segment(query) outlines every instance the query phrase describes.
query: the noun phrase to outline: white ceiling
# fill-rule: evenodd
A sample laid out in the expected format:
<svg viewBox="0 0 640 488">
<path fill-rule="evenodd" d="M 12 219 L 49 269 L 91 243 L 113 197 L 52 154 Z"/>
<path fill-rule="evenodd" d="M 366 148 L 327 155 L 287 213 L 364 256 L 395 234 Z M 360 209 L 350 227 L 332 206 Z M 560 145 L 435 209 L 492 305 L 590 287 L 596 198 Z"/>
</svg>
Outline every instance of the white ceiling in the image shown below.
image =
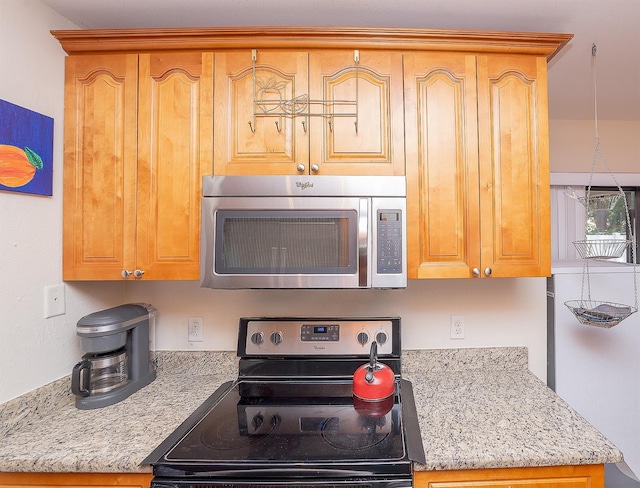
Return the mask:
<svg viewBox="0 0 640 488">
<path fill-rule="evenodd" d="M 41 0 L 81 28 L 95 29 L 169 27 L 248 26 L 252 25 L 393 27 L 571 33 L 575 37 L 549 64 L 549 95 L 550 119 L 594 119 L 594 77 L 596 81 L 598 120 L 640 120 L 640 0 Z M 597 53 L 593 59 L 591 46 L 596 43 Z"/>
</svg>

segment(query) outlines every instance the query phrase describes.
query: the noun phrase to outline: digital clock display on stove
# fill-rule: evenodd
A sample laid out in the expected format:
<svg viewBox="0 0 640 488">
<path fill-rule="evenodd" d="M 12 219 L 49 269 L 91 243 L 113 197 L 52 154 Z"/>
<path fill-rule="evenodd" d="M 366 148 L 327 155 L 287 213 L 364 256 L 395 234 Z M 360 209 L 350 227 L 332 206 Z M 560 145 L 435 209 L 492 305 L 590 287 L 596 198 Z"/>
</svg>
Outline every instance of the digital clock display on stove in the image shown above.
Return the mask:
<svg viewBox="0 0 640 488">
<path fill-rule="evenodd" d="M 304 342 L 327 341 L 335 342 L 339 341 L 339 325 L 337 324 L 314 325 L 310 324 L 302 324 L 301 331 L 300 340 Z"/>
</svg>

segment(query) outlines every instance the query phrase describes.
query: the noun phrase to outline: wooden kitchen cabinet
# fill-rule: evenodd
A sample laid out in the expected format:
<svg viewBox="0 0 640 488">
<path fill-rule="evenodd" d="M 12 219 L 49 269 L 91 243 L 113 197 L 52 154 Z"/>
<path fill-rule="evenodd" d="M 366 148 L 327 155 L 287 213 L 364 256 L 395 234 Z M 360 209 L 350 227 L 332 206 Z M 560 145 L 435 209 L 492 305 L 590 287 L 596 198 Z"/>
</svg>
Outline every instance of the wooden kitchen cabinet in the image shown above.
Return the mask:
<svg viewBox="0 0 640 488">
<path fill-rule="evenodd" d="M 28 472 L 14 473 L 6 473 L 0 473 L 0 488 L 32 487 L 37 488 L 67 487 L 82 488 L 105 487 L 114 486 L 132 488 L 148 488 L 152 477 L 152 473 L 32 473 Z"/>
<path fill-rule="evenodd" d="M 422 471 L 414 472 L 414 479 L 413 488 L 511 488 L 515 487 L 522 488 L 604 488 L 604 467 L 601 463 L 597 465 L 563 466 L 545 467 L 483 469 L 473 470 L 445 471 Z"/>
<path fill-rule="evenodd" d="M 254 117 L 254 77 L 252 62 L 252 50 L 248 48 L 240 51 L 215 53 L 215 57 L 214 154 L 214 175 L 295 174 L 297 165 L 302 163 L 308 172 L 309 140 L 300 119 L 272 116 Z M 268 103 L 264 108 L 272 113 L 278 111 L 278 104 L 282 99 L 291 100 L 308 94 L 308 53 L 293 51 L 261 51 L 256 56 L 256 97 Z"/>
<path fill-rule="evenodd" d="M 116 54 L 72 56 L 66 57 L 63 240 L 63 280 L 171 279 L 199 279 L 199 225 L 202 175 L 212 172 L 212 136 L 213 54 L 194 52 L 188 53 Z"/>
<path fill-rule="evenodd" d="M 310 56 L 310 95 L 312 99 L 325 101 L 327 105 L 326 112 L 333 114 L 357 112 L 357 118 L 336 116 L 330 117 L 311 117 L 310 122 L 310 162 L 312 170 L 314 164 L 318 166 L 320 174 L 347 175 L 405 175 L 403 107 L 403 53 L 387 51 L 359 51 L 359 63 L 356 76 L 353 50 L 337 50 L 335 51 L 312 52 Z M 358 104 L 349 106 L 339 102 L 355 100 Z"/>
<path fill-rule="evenodd" d="M 123 271 L 143 271 L 142 279 L 198 279 L 200 176 L 264 174 L 407 175 L 408 278 L 426 278 L 491 277 L 544 276 L 550 274 L 549 174 L 546 63 L 573 37 L 567 34 L 318 27 L 260 27 L 52 31 L 68 54 L 65 96 L 64 230 L 63 277 L 68 280 L 119 279 Z M 254 117 L 253 49 L 256 53 L 257 99 L 272 102 L 282 100 L 324 100 L 331 117 Z M 349 108 L 332 101 L 356 99 L 354 51 L 358 51 L 358 127 L 354 117 L 335 117 Z M 285 103 L 288 111 L 300 107 Z"/>
<path fill-rule="evenodd" d="M 488 267 L 496 277 L 539 276 L 550 276 L 551 270 L 549 134 L 547 88 L 547 61 L 541 56 L 502 55 L 478 55 L 478 91 L 481 221 L 482 244 L 481 269 L 483 277 Z"/>
<path fill-rule="evenodd" d="M 546 58 L 542 56 L 493 54 L 435 53 L 410 53 L 405 56 L 405 124 L 407 157 L 408 238 L 408 278 L 444 278 L 546 276 L 550 273 L 549 165 L 546 78 Z"/>
<path fill-rule="evenodd" d="M 214 175 L 290 174 L 359 175 L 404 175 L 403 91 L 402 86 L 402 54 L 397 52 L 359 51 L 359 64 L 356 70 L 353 50 L 332 50 L 305 52 L 285 50 L 246 50 L 216 53 L 215 58 Z M 255 110 L 259 115 L 254 116 L 254 95 L 258 103 Z M 255 54 L 255 74 L 251 56 Z M 296 112 L 296 117 L 281 115 Z M 305 100 L 311 101 L 307 110 Z"/>
</svg>

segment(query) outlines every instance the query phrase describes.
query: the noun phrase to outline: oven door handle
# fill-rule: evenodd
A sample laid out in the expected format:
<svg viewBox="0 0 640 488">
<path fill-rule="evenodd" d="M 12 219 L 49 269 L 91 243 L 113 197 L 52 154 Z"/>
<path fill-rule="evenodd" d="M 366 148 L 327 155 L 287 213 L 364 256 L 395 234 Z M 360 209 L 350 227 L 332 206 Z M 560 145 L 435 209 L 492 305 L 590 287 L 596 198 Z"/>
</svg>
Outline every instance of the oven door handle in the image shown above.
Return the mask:
<svg viewBox="0 0 640 488">
<path fill-rule="evenodd" d="M 375 475 L 374 471 L 366 472 L 368 471 L 333 468 L 324 468 L 312 469 L 291 467 L 289 468 L 283 466 L 271 468 L 253 466 L 250 471 L 250 479 L 254 480 L 263 479 L 278 479 L 287 478 L 291 480 L 302 478 L 328 479 L 339 478 L 350 478 Z M 204 471 L 196 476 L 205 478 L 240 479 L 247 479 L 247 468 L 237 468 L 239 469 Z M 158 467 L 154 467 L 154 474 L 159 478 L 171 477 L 175 479 L 175 474 L 167 474 L 164 470 L 162 466 Z M 259 482 L 250 485 L 259 487 Z M 198 482 L 199 486 L 205 484 Z"/>
<path fill-rule="evenodd" d="M 365 288 L 368 286 L 369 237 L 369 199 L 365 198 L 361 198 L 359 203 L 358 232 L 358 286 Z"/>
</svg>

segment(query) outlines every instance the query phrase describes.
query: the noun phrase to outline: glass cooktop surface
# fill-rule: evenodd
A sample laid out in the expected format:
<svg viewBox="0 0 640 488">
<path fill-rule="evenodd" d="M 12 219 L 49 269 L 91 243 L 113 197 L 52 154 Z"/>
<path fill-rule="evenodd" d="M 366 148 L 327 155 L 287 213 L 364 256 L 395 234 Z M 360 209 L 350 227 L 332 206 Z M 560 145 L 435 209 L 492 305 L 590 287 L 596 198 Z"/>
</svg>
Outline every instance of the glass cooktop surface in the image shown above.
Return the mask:
<svg viewBox="0 0 640 488">
<path fill-rule="evenodd" d="M 401 409 L 397 394 L 382 402 L 362 402 L 352 397 L 352 382 L 319 381 L 238 381 L 178 443 L 165 454 L 164 461 L 171 463 L 269 463 L 283 463 L 380 462 L 391 463 L 405 458 Z"/>
</svg>

